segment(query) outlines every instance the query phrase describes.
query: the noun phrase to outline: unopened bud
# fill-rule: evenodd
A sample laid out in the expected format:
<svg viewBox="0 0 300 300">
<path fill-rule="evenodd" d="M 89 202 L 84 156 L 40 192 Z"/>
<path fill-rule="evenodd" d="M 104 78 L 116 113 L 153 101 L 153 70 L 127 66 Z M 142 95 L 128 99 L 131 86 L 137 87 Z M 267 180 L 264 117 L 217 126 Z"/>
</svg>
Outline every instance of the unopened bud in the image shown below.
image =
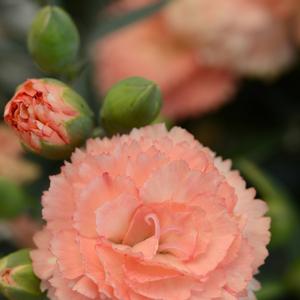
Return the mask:
<svg viewBox="0 0 300 300">
<path fill-rule="evenodd" d="M 160 89 L 154 82 L 138 77 L 132 77 L 121 81 L 112 87 L 108 92 L 104 100 L 104 103 L 101 112 L 101 121 L 104 128 L 109 134 L 120 133 L 124 133 L 129 131 L 133 128 L 138 128 L 150 124 L 159 114 L 162 102 Z"/>
<path fill-rule="evenodd" d="M 62 9 L 56 6 L 46 6 L 38 12 L 32 24 L 28 37 L 28 47 L 31 54 L 41 69 L 49 73 L 68 73 L 76 58 L 80 47 L 80 39 L 78 31 L 70 16 Z"/>
<path fill-rule="evenodd" d="M 46 296 L 41 292 L 40 287 L 40 282 L 33 272 L 31 259 L 30 259 L 28 250 L 20 250 L 9 255 L 5 257 L 0 260 L 0 293 L 4 295 L 7 299 L 14 300 L 45 300 Z"/>
<path fill-rule="evenodd" d="M 31 79 L 22 84 L 18 89 L 13 97 L 6 106 L 4 116 L 5 121 L 15 130 L 25 148 L 35 153 L 50 159 L 63 159 L 68 158 L 75 148 L 79 146 L 92 134 L 93 124 L 93 114 L 82 97 L 69 87 L 60 81 L 52 79 Z"/>
</svg>

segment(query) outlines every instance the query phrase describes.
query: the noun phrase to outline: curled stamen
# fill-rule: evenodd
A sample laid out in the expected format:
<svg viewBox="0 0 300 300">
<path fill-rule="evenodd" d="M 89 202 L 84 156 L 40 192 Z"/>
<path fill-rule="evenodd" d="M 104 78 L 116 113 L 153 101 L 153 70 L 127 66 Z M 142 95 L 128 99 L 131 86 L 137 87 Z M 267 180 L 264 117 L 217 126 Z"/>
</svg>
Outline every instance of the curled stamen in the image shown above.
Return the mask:
<svg viewBox="0 0 300 300">
<path fill-rule="evenodd" d="M 149 214 L 145 216 L 145 220 L 148 225 L 151 225 L 151 221 L 153 222 L 155 231 L 154 235 L 159 241 L 160 237 L 160 223 L 158 217 L 154 213 L 150 213 L 152 214 Z"/>
</svg>

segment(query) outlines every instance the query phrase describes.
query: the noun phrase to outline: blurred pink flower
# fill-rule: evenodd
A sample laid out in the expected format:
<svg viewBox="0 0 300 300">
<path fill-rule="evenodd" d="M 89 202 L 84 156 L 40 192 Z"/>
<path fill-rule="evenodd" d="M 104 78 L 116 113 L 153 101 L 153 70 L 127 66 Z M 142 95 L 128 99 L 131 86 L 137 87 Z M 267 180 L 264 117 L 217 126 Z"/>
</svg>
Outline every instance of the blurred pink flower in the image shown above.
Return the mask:
<svg viewBox="0 0 300 300">
<path fill-rule="evenodd" d="M 71 105 L 66 103 L 62 98 L 64 90 L 62 84 L 56 84 L 48 80 L 30 79 L 20 86 L 11 100 L 7 104 L 5 108 L 4 118 L 7 124 L 11 126 L 25 145 L 31 149 L 40 151 L 43 143 L 48 143 L 54 145 L 64 145 L 69 143 L 69 138 L 64 125 L 67 121 L 72 119 L 78 114 Z"/>
<path fill-rule="evenodd" d="M 255 76 L 262 76 L 275 75 L 279 72 L 288 67 L 293 58 L 293 49 L 292 44 L 289 39 L 288 24 L 283 20 L 285 15 L 290 11 L 290 7 L 279 2 L 274 0 L 221 0 L 217 1 L 205 0 L 174 0 L 164 9 L 164 15 L 171 30 L 199 49 L 202 59 L 209 64 L 216 66 L 223 66 L 228 67 L 241 74 Z M 288 4 L 294 4 L 288 0 Z"/>
<path fill-rule="evenodd" d="M 168 31 L 161 16 L 156 14 L 156 16 L 141 22 L 136 23 L 119 31 L 114 33 L 98 42 L 95 50 L 96 74 L 96 83 L 99 87 L 101 91 L 106 91 L 115 83 L 120 80 L 130 76 L 142 76 L 158 83 L 162 90 L 164 98 L 164 103 L 163 112 L 168 116 L 172 118 L 179 118 L 204 113 L 217 108 L 230 99 L 235 90 L 236 84 L 234 76 L 226 70 L 218 68 L 203 66 L 201 59 L 193 49 L 189 48 L 171 35 Z"/>
<path fill-rule="evenodd" d="M 18 138 L 11 129 L 6 126 L 2 124 L 0 127 L 0 141 L 1 145 L 0 152 L 0 176 L 8 179 L 16 183 L 21 183 L 32 180 L 36 179 L 39 174 L 39 168 L 34 164 L 30 162 L 25 160 L 22 156 L 23 152 Z"/>
<path fill-rule="evenodd" d="M 34 246 L 33 237 L 37 231 L 41 230 L 42 225 L 27 215 L 23 214 L 23 215 L 16 217 L 16 218 L 4 221 L 0 221 L 0 237 L 9 239 L 17 246 L 21 248 L 33 248 Z"/>
<path fill-rule="evenodd" d="M 254 2 L 264 5 L 269 9 L 270 9 L 273 14 L 277 17 L 284 20 L 289 19 L 294 15 L 295 11 L 299 5 L 299 0 L 254 0 Z"/>
<path fill-rule="evenodd" d="M 138 9 L 145 7 L 152 4 L 159 3 L 160 0 L 117 0 L 108 6 L 107 11 L 108 12 L 115 14 L 116 13 L 123 13 Z"/>
<path fill-rule="evenodd" d="M 223 161 L 193 138 L 189 133 L 180 128 L 173 128 L 169 133 L 162 124 L 131 131 L 130 135 L 116 136 L 111 139 L 88 140 L 86 150 L 76 150 L 70 163 L 66 163 L 59 175 L 52 177 L 50 189 L 43 196 L 43 216 L 47 223 L 44 229 L 35 236 L 37 249 L 31 252 L 34 271 L 42 280 L 42 287 L 47 289 L 50 300 L 81 300 L 96 299 L 147 300 L 156 299 L 167 300 L 252 299 L 253 276 L 268 254 L 266 246 L 269 241 L 269 218 L 263 216 L 268 208 L 263 201 L 255 199 L 255 190 L 246 188 L 245 182 L 236 171 L 231 171 L 231 161 Z"/>
<path fill-rule="evenodd" d="M 293 33 L 295 41 L 298 46 L 300 46 L 300 1 L 296 9 L 295 10 L 295 16 L 293 20 Z"/>
</svg>

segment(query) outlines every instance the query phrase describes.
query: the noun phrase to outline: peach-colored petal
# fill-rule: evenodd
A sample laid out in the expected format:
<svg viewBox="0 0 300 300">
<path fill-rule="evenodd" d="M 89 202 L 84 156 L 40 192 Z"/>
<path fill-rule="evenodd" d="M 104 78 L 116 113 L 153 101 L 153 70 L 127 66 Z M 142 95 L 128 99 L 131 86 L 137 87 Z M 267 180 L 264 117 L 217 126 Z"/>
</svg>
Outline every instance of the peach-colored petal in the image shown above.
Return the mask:
<svg viewBox="0 0 300 300">
<path fill-rule="evenodd" d="M 84 296 L 91 299 L 94 299 L 98 297 L 98 289 L 96 284 L 87 277 L 83 277 L 73 286 L 72 290 L 75 291 Z"/>
<path fill-rule="evenodd" d="M 174 161 L 157 171 L 153 173 L 145 183 L 141 190 L 141 198 L 144 202 L 148 203 L 155 202 L 163 202 L 172 200 L 175 193 L 177 187 L 179 186 L 182 179 L 189 170 L 187 163 L 183 161 Z"/>
<path fill-rule="evenodd" d="M 50 277 L 53 273 L 55 269 L 56 262 L 56 258 L 50 251 L 51 232 L 44 228 L 43 230 L 35 234 L 34 241 L 38 249 L 31 252 L 31 258 L 33 261 L 33 269 L 34 271 L 40 278 L 45 280 L 50 278 Z"/>
<path fill-rule="evenodd" d="M 126 195 L 122 195 L 119 197 L 111 201 L 107 202 L 100 207 L 96 211 L 96 221 L 97 231 L 98 235 L 112 241 L 118 243 L 122 241 L 126 232 L 133 214 L 135 210 L 139 205 L 139 201 L 131 196 Z"/>
<path fill-rule="evenodd" d="M 79 249 L 79 245 L 75 231 L 63 231 L 56 234 L 51 243 L 51 250 L 57 258 L 58 265 L 61 272 L 64 277 L 68 279 L 73 279 L 77 278 L 83 274 L 82 258 Z"/>
</svg>

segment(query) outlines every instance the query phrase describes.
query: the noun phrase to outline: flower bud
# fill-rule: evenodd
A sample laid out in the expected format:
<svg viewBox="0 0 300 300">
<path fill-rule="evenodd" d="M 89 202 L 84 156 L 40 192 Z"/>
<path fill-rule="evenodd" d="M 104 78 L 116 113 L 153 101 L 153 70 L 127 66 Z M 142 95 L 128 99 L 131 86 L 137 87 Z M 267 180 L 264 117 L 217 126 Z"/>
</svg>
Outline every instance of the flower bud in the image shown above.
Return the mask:
<svg viewBox="0 0 300 300">
<path fill-rule="evenodd" d="M 110 89 L 105 98 L 101 113 L 101 120 L 104 128 L 109 134 L 120 133 L 124 133 L 129 131 L 133 128 L 138 128 L 151 123 L 156 118 L 160 111 L 162 101 L 161 98 L 161 93 L 159 87 L 154 82 L 138 77 L 132 77 L 127 79 L 126 79 L 119 82 Z"/>
<path fill-rule="evenodd" d="M 46 6 L 38 12 L 32 24 L 28 37 L 28 47 L 31 54 L 41 69 L 49 73 L 68 73 L 77 56 L 80 44 L 80 39 L 78 31 L 70 16 L 62 9 L 56 6 Z"/>
<path fill-rule="evenodd" d="M 25 209 L 27 205 L 26 199 L 26 195 L 20 187 L 16 185 L 12 182 L 2 177 L 0 177 L 0 197 L 1 201 L 0 210 L 0 218 L 3 219 L 10 219 L 16 217 L 22 213 Z"/>
<path fill-rule="evenodd" d="M 16 132 L 25 148 L 35 153 L 50 159 L 63 159 L 68 158 L 73 151 L 75 147 L 79 146 L 92 134 L 93 122 L 93 114 L 86 103 L 81 96 L 62 82 L 52 79 L 30 79 L 20 86 L 11 100 L 7 103 L 4 114 L 4 119 Z"/>
<path fill-rule="evenodd" d="M 35 276 L 32 269 L 32 265 L 28 250 L 20 250 L 9 255 L 5 257 L 0 260 L 0 292 L 7 298 L 11 300 L 39 300 L 46 299 L 45 295 L 41 292 L 40 287 L 40 283 L 39 279 Z"/>
</svg>

